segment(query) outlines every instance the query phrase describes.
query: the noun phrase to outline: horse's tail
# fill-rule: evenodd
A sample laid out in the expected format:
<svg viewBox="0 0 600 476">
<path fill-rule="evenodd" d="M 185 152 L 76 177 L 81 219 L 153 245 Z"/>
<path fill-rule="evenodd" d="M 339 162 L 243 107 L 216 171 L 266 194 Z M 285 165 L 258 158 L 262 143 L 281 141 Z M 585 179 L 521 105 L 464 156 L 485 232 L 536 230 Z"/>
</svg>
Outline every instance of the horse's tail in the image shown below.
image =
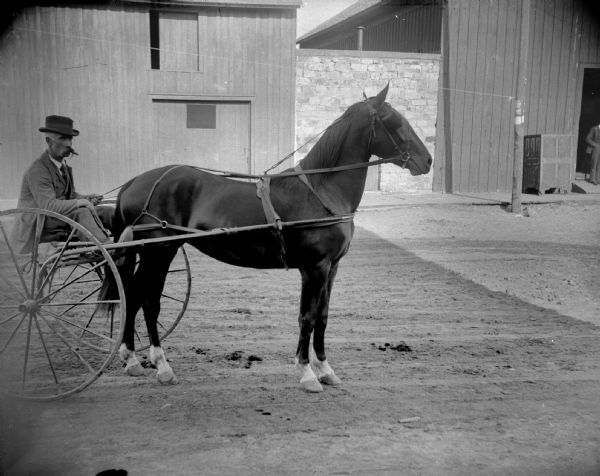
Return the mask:
<svg viewBox="0 0 600 476">
<path fill-rule="evenodd" d="M 134 273 L 136 258 L 136 253 L 130 249 L 125 248 L 121 249 L 116 249 L 112 254 L 124 288 L 127 289 L 129 283 Z M 114 311 L 116 305 L 109 303 L 102 303 L 102 301 L 111 301 L 116 300 L 119 296 L 119 292 L 116 279 L 111 269 L 107 264 L 105 268 L 104 278 L 99 292 L 98 299 L 101 303 L 98 307 L 102 310 L 106 310 L 110 312 Z M 119 242 L 130 241 L 132 238 L 132 233 L 130 228 L 126 226 L 121 210 L 121 193 L 129 186 L 132 180 L 123 186 L 117 200 L 115 209 L 110 218 L 110 229 L 115 239 Z"/>
</svg>

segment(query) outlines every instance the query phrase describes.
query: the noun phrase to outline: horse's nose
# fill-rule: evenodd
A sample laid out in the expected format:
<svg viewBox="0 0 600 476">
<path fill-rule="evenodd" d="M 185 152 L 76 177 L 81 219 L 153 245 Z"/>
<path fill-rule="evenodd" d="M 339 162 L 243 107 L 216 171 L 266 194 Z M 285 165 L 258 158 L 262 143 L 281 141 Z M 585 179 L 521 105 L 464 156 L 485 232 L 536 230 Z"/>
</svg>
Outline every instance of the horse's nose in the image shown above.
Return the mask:
<svg viewBox="0 0 600 476">
<path fill-rule="evenodd" d="M 428 166 L 431 167 L 432 163 L 432 158 L 430 155 L 429 158 L 427 162 Z"/>
</svg>

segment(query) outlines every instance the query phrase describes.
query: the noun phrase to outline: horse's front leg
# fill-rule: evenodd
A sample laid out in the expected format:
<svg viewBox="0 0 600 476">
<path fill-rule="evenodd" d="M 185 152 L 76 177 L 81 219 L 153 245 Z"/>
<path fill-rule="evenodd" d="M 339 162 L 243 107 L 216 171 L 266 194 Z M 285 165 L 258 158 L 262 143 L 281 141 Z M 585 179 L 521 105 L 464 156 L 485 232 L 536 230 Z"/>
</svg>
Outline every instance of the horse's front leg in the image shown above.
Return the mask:
<svg viewBox="0 0 600 476">
<path fill-rule="evenodd" d="M 325 344 L 324 340 L 325 332 L 327 326 L 330 298 L 333 285 L 337 272 L 339 261 L 335 261 L 332 265 L 318 305 L 315 325 L 313 337 L 313 346 L 314 352 L 310 356 L 310 361 L 318 379 L 322 383 L 328 385 L 337 385 L 341 384 L 341 380 L 337 377 L 327 360 L 325 352 Z"/>
<path fill-rule="evenodd" d="M 302 373 L 301 384 L 304 389 L 310 392 L 321 392 L 323 389 L 316 375 L 311 367 L 309 357 L 310 339 L 315 326 L 316 318 L 320 300 L 327 283 L 327 279 L 330 268 L 330 263 L 307 270 L 302 268 L 300 271 L 302 278 L 302 285 L 299 320 L 300 333 L 296 356 L 296 365 Z"/>
</svg>

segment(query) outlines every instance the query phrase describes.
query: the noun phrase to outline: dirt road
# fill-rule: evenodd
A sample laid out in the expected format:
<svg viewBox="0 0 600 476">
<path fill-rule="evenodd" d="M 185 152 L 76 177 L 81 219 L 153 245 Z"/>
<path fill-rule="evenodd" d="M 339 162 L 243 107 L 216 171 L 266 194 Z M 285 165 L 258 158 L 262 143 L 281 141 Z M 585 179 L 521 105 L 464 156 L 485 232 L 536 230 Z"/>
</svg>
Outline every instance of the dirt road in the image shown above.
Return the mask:
<svg viewBox="0 0 600 476">
<path fill-rule="evenodd" d="M 166 353 L 181 383 L 173 387 L 159 386 L 153 374 L 135 379 L 123 375 L 118 365 L 81 394 L 58 402 L 25 406 L 5 402 L 3 435 L 10 434 L 10 443 L 4 451 L 4 463 L 20 457 L 10 474 L 91 475 L 108 468 L 124 468 L 132 475 L 307 475 L 311 474 L 468 475 L 600 475 L 600 204 L 530 205 L 524 217 L 516 217 L 495 206 L 456 206 L 410 207 L 358 213 L 357 230 L 350 253 L 342 262 L 334 291 L 327 334 L 328 358 L 344 385 L 314 395 L 301 391 L 293 360 L 296 344 L 299 277 L 296 271 L 260 271 L 229 267 L 193 252 L 194 281 L 191 305 L 175 333 L 165 343 Z"/>
</svg>

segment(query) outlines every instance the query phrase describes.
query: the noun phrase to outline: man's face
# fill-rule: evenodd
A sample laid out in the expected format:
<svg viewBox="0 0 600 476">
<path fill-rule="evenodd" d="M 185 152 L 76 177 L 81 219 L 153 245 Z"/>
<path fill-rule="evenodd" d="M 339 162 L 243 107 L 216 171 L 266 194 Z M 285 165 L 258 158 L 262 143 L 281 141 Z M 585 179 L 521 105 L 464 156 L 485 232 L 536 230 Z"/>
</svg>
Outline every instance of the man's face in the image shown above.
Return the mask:
<svg viewBox="0 0 600 476">
<path fill-rule="evenodd" d="M 67 157 L 71 154 L 72 138 L 71 136 L 63 135 L 57 135 L 54 137 L 47 137 L 48 144 L 51 154 L 54 158 L 61 159 Z"/>
</svg>

